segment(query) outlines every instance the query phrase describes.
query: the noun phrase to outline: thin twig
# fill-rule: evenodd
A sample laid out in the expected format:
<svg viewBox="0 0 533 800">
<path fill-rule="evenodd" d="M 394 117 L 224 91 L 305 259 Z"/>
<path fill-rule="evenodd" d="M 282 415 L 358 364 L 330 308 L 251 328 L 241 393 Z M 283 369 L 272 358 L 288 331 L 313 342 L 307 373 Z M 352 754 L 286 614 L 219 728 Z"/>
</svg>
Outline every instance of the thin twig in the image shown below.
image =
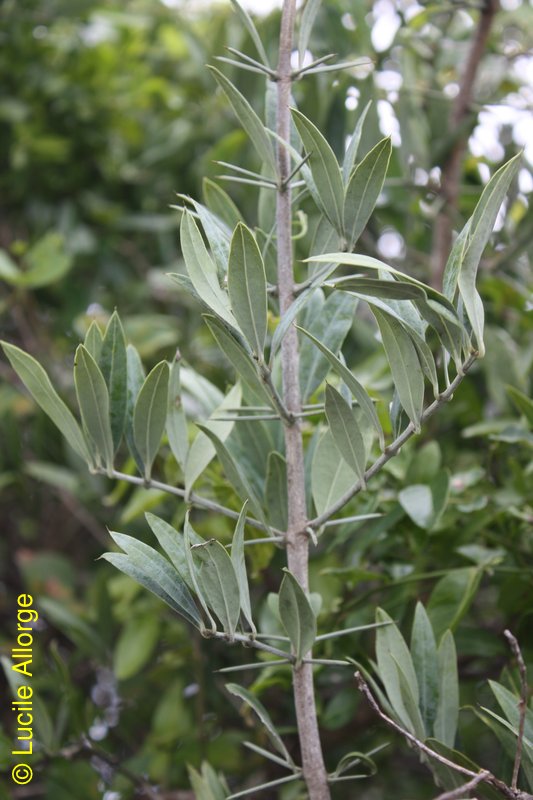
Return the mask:
<svg viewBox="0 0 533 800">
<path fill-rule="evenodd" d="M 483 770 L 476 776 L 466 783 L 450 791 L 441 794 L 433 800 L 459 800 L 464 797 L 470 791 L 476 787 L 479 783 L 483 782 L 489 773 L 485 770 Z"/>
<path fill-rule="evenodd" d="M 517 743 L 513 770 L 511 787 L 516 790 L 517 786 L 522 757 L 525 722 L 529 691 L 526 666 L 522 654 L 519 644 L 517 640 L 510 630 L 506 629 L 503 634 L 507 639 L 510 645 L 512 651 L 517 661 L 520 677 L 520 688 L 521 686 L 519 705 L 519 723 Z"/>
<path fill-rule="evenodd" d="M 223 640 L 229 642 L 233 641 L 238 642 L 248 647 L 254 648 L 286 659 L 292 663 L 296 659 L 288 652 L 256 640 L 253 634 L 243 634 L 235 633 L 231 639 L 228 634 L 218 631 L 213 633 L 209 631 L 205 638 L 214 638 Z M 268 662 L 263 663 L 268 664 Z"/>
<path fill-rule="evenodd" d="M 369 480 L 382 469 L 382 468 L 416 432 L 415 427 L 411 421 L 406 428 L 386 449 L 364 474 L 363 479 L 358 480 L 340 499 L 318 516 L 307 523 L 306 527 L 315 530 L 319 528 L 346 505 L 349 501 L 364 488 Z M 447 402 L 452 399 L 454 393 L 477 358 L 477 352 L 473 352 L 462 366 L 461 370 L 456 376 L 447 389 L 427 407 L 421 416 L 421 425 Z"/>
</svg>

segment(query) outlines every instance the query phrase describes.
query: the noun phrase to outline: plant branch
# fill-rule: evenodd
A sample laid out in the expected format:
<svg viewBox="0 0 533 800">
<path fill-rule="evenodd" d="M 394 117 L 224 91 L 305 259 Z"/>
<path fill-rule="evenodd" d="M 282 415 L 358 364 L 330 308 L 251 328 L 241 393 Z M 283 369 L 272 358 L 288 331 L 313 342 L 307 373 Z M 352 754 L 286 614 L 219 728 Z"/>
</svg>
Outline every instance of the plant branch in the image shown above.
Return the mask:
<svg viewBox="0 0 533 800">
<path fill-rule="evenodd" d="M 479 783 L 483 782 L 489 773 L 485 769 L 476 776 L 466 783 L 450 791 L 441 794 L 434 800 L 460 800 L 465 797 L 466 794 L 476 787 Z"/>
<path fill-rule="evenodd" d="M 364 474 L 363 479 L 358 480 L 339 500 L 317 517 L 308 522 L 307 529 L 316 530 L 326 523 L 333 515 L 339 511 L 357 494 L 365 487 L 368 481 L 381 470 L 384 466 L 416 432 L 412 421 L 405 429 L 385 450 L 381 455 Z M 462 366 L 461 370 L 456 376 L 447 389 L 427 407 L 421 416 L 421 425 L 444 405 L 452 399 L 454 393 L 477 358 L 477 352 L 473 352 Z"/>
<path fill-rule="evenodd" d="M 178 497 L 184 500 L 188 503 L 204 509 L 214 511 L 232 519 L 238 520 L 239 513 L 208 499 L 192 493 L 188 494 L 185 490 L 156 480 L 151 479 L 147 481 L 143 478 L 127 474 L 113 469 L 109 475 L 107 470 L 99 469 L 97 471 L 113 479 L 125 481 L 132 484 L 146 488 L 153 488 Z M 246 516 L 246 523 L 254 528 L 268 532 L 280 537 L 280 539 L 284 538 L 282 532 L 274 528 L 270 527 L 251 517 Z"/>
<path fill-rule="evenodd" d="M 294 300 L 294 283 L 292 241 L 292 201 L 289 177 L 291 173 L 290 138 L 290 104 L 292 79 L 291 56 L 296 9 L 296 0 L 283 0 L 279 46 L 276 125 L 278 184 L 276 199 L 276 224 L 278 292 L 281 318 L 287 312 Z M 287 529 L 287 551 L 288 567 L 304 591 L 308 591 L 308 536 L 305 530 L 307 517 L 303 444 L 300 423 L 293 415 L 301 413 L 302 409 L 299 380 L 299 356 L 297 332 L 291 325 L 281 344 L 281 366 L 284 404 L 292 418 L 284 423 L 285 450 L 287 469 L 288 522 Z M 304 778 L 307 786 L 310 800 L 329 800 L 330 794 L 319 735 L 314 692 L 312 664 L 302 662 L 293 668 L 293 691 Z"/>
<path fill-rule="evenodd" d="M 442 169 L 440 194 L 445 202 L 435 222 L 431 260 L 431 277 L 433 285 L 437 288 L 441 287 L 444 270 L 451 249 L 454 220 L 457 210 L 461 172 L 461 163 L 467 144 L 467 137 L 463 135 L 458 137 Z M 495 15 L 499 7 L 499 0 L 484 0 L 481 10 L 478 24 L 467 59 L 459 90 L 452 107 L 450 117 L 450 132 L 456 131 L 463 126 L 470 109 L 474 85 L 480 63 L 486 48 L 488 39 Z"/>
<path fill-rule="evenodd" d="M 516 753 L 513 768 L 512 780 L 511 787 L 516 790 L 522 757 L 525 722 L 529 690 L 527 678 L 527 671 L 521 650 L 518 642 L 510 630 L 505 630 L 504 635 L 507 639 L 518 664 L 521 688 L 519 706 L 519 724 Z"/>
</svg>

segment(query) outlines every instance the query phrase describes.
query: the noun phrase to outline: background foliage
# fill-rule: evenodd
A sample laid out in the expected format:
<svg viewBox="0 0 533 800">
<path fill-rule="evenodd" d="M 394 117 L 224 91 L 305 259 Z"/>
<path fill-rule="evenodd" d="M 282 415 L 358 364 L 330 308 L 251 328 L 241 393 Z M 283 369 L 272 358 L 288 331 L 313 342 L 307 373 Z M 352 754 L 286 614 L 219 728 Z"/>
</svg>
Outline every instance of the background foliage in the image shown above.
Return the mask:
<svg viewBox="0 0 533 800">
<path fill-rule="evenodd" d="M 200 385 L 193 371 L 185 389 L 191 412 L 209 413 L 209 403 L 224 386 L 225 367 L 195 308 L 164 275 L 183 270 L 178 249 L 175 191 L 201 197 L 203 176 L 216 177 L 216 159 L 256 167 L 254 154 L 204 66 L 228 44 L 247 50 L 249 43 L 226 4 L 198 15 L 152 3 L 32 2 L 22 5 L 7 0 L 2 6 L 0 129 L 0 307 L 2 335 L 41 359 L 68 397 L 72 353 L 93 318 L 105 322 L 118 305 L 128 336 L 149 366 L 180 348 L 185 361 L 212 383 Z M 4 521 L 0 549 L 0 606 L 3 651 L 9 654 L 14 628 L 14 599 L 21 590 L 37 596 L 40 612 L 35 684 L 40 696 L 35 736 L 41 744 L 39 790 L 45 798 L 133 797 L 147 779 L 177 797 L 187 797 L 187 763 L 198 767 L 204 758 L 243 785 L 278 776 L 250 753 L 244 760 L 240 741 L 258 733 L 223 688 L 224 682 L 212 669 L 237 663 L 239 656 L 218 642 L 204 642 L 152 597 L 97 557 L 110 546 L 105 525 L 148 540 L 144 510 L 181 524 L 184 509 L 156 491 L 114 485 L 102 476 L 90 476 L 44 416 L 19 392 L 12 371 L 2 362 L 0 376 L 0 510 Z M 531 383 L 532 364 L 530 163 L 526 160 L 508 201 L 508 213 L 485 256 L 479 288 L 488 312 L 487 355 L 447 407 L 350 506 L 352 513 L 382 512 L 380 519 L 336 528 L 312 563 L 312 587 L 323 594 L 323 628 L 370 623 L 377 605 L 386 609 L 408 638 L 417 598 L 423 600 L 436 630 L 453 622 L 461 680 L 461 748 L 477 762 L 509 773 L 511 763 L 490 731 L 475 723 L 479 705 L 497 708 L 486 681 L 491 677 L 512 688 L 517 680 L 502 632 L 508 626 L 520 640 L 527 661 L 532 662 L 531 618 L 533 497 Z M 453 3 L 408 10 L 414 4 L 369 4 L 327 0 L 310 46 L 315 56 L 334 49 L 342 60 L 369 54 L 373 66 L 308 80 L 295 88 L 299 108 L 322 127 L 339 155 L 361 111 L 372 98 L 361 150 L 365 151 L 389 131 L 395 144 L 384 193 L 362 239 L 362 249 L 427 280 L 433 221 L 439 209 L 438 174 L 456 134 L 445 125 L 461 60 L 471 38 L 475 11 Z M 522 143 L 520 105 L 531 101 L 530 61 L 525 57 L 532 40 L 532 8 L 511 2 L 497 16 L 476 88 L 476 101 L 460 135 L 476 131 L 465 161 L 458 211 L 464 219 L 471 213 L 488 175 Z M 414 756 L 379 725 L 358 696 L 350 669 L 317 674 L 325 752 L 332 767 L 347 748 L 363 751 L 388 741 L 387 768 L 359 788 L 364 798 L 387 797 L 401 785 L 402 797 L 430 797 L 436 790 Z M 359 364 L 360 377 L 379 395 L 389 389 L 386 362 L 369 326 L 359 318 L 347 341 L 347 351 Z M 292 732 L 286 692 L 290 676 L 266 668 L 251 675 L 253 690 Z M 267 594 L 277 588 L 278 556 L 272 547 L 254 549 L 254 569 L 261 579 L 255 602 L 264 629 L 274 624 Z M 327 657 L 369 662 L 374 636 L 359 635 L 327 644 Z M 491 113 L 485 103 L 512 105 L 483 150 L 476 125 Z M 376 53 L 376 25 L 393 8 L 402 23 L 393 42 Z M 261 110 L 265 88 L 261 76 L 226 71 Z M 199 533 L 229 541 L 232 526 L 207 514 L 196 523 Z M 12 724 L 7 700 L 2 709 L 0 759 L 8 766 Z M 261 21 L 261 33 L 275 61 L 277 14 Z M 249 209 L 252 193 L 242 185 L 227 187 L 239 208 Z M 310 248 L 314 211 L 309 207 L 309 228 L 302 230 L 301 255 Z M 221 471 L 213 466 L 214 493 L 228 493 Z M 169 480 L 177 480 L 170 460 L 158 466 Z M 246 220 L 252 225 L 265 209 L 252 209 Z M 12 790 L 7 777 L 0 786 L 6 798 Z"/>
</svg>

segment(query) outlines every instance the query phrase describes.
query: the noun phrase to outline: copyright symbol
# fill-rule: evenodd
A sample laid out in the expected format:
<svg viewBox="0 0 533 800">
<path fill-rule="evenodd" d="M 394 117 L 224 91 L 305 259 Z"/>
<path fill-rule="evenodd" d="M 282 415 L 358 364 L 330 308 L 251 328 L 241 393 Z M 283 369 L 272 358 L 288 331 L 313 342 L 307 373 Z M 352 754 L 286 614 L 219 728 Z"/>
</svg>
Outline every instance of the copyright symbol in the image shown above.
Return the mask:
<svg viewBox="0 0 533 800">
<path fill-rule="evenodd" d="M 13 767 L 11 774 L 14 782 L 18 785 L 25 785 L 31 782 L 33 775 L 33 771 L 31 767 L 25 764 L 18 764 Z"/>
</svg>

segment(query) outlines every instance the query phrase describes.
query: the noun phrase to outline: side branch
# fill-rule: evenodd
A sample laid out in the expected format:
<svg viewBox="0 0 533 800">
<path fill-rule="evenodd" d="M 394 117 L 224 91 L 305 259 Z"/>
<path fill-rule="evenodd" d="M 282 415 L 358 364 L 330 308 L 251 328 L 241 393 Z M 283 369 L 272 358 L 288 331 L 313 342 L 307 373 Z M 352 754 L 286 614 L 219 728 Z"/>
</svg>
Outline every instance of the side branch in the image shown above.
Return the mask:
<svg viewBox="0 0 533 800">
<path fill-rule="evenodd" d="M 339 511 L 357 494 L 365 487 L 369 479 L 378 473 L 383 467 L 415 433 L 415 428 L 412 421 L 401 434 L 387 447 L 385 451 L 364 474 L 363 479 L 358 480 L 338 501 L 320 515 L 308 522 L 307 529 L 313 531 L 321 527 L 335 514 Z M 447 389 L 434 401 L 426 408 L 421 417 L 422 424 L 445 404 L 452 399 L 454 393 L 477 358 L 477 352 L 473 352 L 462 366 L 461 370 L 456 376 Z"/>
</svg>

